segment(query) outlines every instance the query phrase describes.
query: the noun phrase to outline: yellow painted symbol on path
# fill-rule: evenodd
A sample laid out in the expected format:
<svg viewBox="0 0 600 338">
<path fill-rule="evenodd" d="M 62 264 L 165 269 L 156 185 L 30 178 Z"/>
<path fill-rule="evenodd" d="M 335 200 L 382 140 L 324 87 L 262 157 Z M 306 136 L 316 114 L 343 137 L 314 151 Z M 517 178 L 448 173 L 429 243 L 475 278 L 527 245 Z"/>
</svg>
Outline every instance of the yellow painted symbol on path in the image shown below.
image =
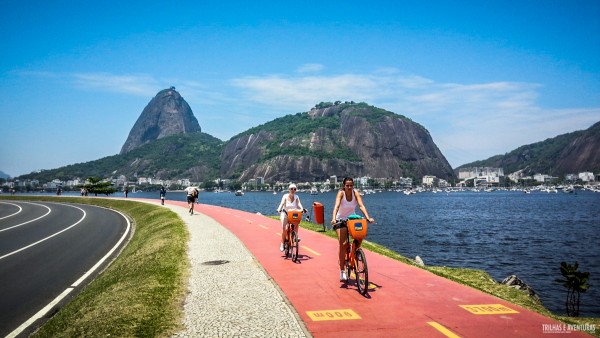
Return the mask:
<svg viewBox="0 0 600 338">
<path fill-rule="evenodd" d="M 477 305 L 458 305 L 471 313 L 478 315 L 488 315 L 505 314 L 509 314 L 520 313 L 517 311 L 512 309 L 505 306 L 501 304 L 481 304 Z"/>
<path fill-rule="evenodd" d="M 268 230 L 269 228 L 261 224 L 259 224 L 257 225 L 263 228 Z"/>
<path fill-rule="evenodd" d="M 317 252 L 305 246 L 302 246 L 302 248 L 310 252 L 314 255 L 316 256 L 320 256 L 320 253 Z"/>
<path fill-rule="evenodd" d="M 246 219 L 247 222 L 251 224 L 254 223 L 250 220 Z"/>
<path fill-rule="evenodd" d="M 426 322 L 447 337 L 452 338 L 458 338 L 461 337 L 457 335 L 453 332 L 442 325 L 436 322 L 432 322 Z"/>
<path fill-rule="evenodd" d="M 354 320 L 361 319 L 361 317 L 351 309 L 340 309 L 338 310 L 330 310 L 308 311 L 306 312 L 309 317 L 314 321 L 342 320 Z"/>
</svg>

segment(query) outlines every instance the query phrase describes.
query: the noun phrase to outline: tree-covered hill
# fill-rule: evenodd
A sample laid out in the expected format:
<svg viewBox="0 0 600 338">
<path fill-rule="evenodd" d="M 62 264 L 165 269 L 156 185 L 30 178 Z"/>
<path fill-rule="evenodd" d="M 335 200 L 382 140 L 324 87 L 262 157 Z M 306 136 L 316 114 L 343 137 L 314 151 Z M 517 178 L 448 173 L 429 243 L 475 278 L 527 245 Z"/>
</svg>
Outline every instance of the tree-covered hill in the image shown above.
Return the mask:
<svg viewBox="0 0 600 338">
<path fill-rule="evenodd" d="M 466 167 L 502 167 L 506 174 L 522 170 L 526 174 L 544 173 L 556 176 L 585 171 L 600 173 L 600 121 L 586 130 L 572 132 L 520 147 L 503 155 L 498 155 L 482 160 L 462 165 L 454 170 Z"/>
<path fill-rule="evenodd" d="M 56 179 L 66 181 L 74 178 L 101 177 L 116 177 L 123 175 L 130 179 L 134 177 L 149 177 L 162 179 L 181 178 L 190 178 L 200 174 L 217 177 L 220 162 L 219 157 L 223 144 L 221 140 L 205 133 L 189 133 L 169 136 L 144 145 L 125 154 L 109 156 L 93 161 L 75 164 L 55 169 L 20 176 L 21 179 L 37 179 L 44 182 Z"/>
<path fill-rule="evenodd" d="M 332 176 L 345 177 L 343 176 L 383 178 L 391 180 L 408 177 L 418 180 L 424 175 L 434 175 L 440 178 L 448 179 L 453 176 L 452 169 L 433 141 L 428 131 L 422 126 L 401 115 L 363 103 L 343 102 L 338 101 L 334 103 L 322 102 L 307 112 L 284 116 L 250 129 L 233 137 L 225 145 L 222 154 L 221 177 L 238 178 L 242 181 L 255 177 L 262 177 L 269 181 L 285 180 L 304 181 L 323 180 Z"/>
</svg>

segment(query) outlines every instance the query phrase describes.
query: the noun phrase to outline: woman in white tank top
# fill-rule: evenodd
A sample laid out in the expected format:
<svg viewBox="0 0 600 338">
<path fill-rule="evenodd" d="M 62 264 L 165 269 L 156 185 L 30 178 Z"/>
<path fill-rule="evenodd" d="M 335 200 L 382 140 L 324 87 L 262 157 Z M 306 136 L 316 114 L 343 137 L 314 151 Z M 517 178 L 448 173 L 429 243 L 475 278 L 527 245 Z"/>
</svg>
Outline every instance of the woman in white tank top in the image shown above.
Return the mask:
<svg viewBox="0 0 600 338">
<path fill-rule="evenodd" d="M 331 221 L 332 226 L 337 223 L 337 220 L 346 220 L 350 214 L 354 214 L 357 205 L 368 221 L 373 223 L 374 219 L 370 217 L 366 208 L 363 203 L 362 198 L 359 193 L 353 189 L 354 183 L 352 178 L 346 177 L 343 181 L 342 190 L 337 193 Z M 345 281 L 348 277 L 345 270 L 345 256 L 348 243 L 347 227 L 334 227 L 338 237 L 339 246 L 338 257 L 338 261 L 340 269 L 340 281 Z"/>
<path fill-rule="evenodd" d="M 280 218 L 282 226 L 282 233 L 280 247 L 280 251 L 284 251 L 284 247 L 283 244 L 285 240 L 286 236 L 286 226 L 288 223 L 288 218 L 287 213 L 283 211 L 301 211 L 304 209 L 300 201 L 299 197 L 295 194 L 297 189 L 296 185 L 292 183 L 288 186 L 289 192 L 283 196 L 280 204 L 277 209 L 280 214 Z"/>
</svg>

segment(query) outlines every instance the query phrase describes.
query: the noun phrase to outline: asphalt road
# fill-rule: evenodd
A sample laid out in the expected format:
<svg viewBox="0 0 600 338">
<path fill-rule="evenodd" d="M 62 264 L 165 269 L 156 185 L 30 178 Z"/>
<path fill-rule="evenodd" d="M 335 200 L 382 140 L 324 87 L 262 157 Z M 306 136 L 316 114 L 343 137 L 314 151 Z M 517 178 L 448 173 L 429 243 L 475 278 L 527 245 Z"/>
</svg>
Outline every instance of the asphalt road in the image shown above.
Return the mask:
<svg viewBox="0 0 600 338">
<path fill-rule="evenodd" d="M 105 266 L 124 244 L 130 230 L 130 224 L 125 216 L 115 211 L 95 206 L 46 202 L 0 201 L 0 336 L 23 335 L 30 331 L 56 312 L 58 307 L 73 296 Z"/>
</svg>

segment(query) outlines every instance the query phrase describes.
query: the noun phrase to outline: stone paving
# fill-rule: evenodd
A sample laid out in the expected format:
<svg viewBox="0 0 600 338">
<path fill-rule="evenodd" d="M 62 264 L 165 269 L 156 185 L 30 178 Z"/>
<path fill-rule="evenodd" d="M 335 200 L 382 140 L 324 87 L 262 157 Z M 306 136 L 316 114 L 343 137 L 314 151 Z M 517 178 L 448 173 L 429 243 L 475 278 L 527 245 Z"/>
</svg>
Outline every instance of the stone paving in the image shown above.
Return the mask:
<svg viewBox="0 0 600 338">
<path fill-rule="evenodd" d="M 200 213 L 190 215 L 185 207 L 167 204 L 164 206 L 171 209 L 182 218 L 188 227 L 190 235 L 188 254 L 190 261 L 190 273 L 188 291 L 184 306 L 183 330 L 172 337 L 307 337 L 311 336 L 293 308 L 282 294 L 278 287 L 266 273 L 239 239 L 213 219 Z"/>
</svg>

